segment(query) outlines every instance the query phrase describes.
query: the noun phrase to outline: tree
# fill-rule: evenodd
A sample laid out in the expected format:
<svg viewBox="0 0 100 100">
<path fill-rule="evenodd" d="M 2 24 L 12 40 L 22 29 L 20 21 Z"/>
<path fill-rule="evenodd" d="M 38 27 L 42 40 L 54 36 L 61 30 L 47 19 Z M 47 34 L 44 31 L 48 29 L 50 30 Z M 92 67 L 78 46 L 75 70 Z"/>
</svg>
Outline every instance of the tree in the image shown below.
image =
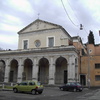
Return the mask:
<svg viewBox="0 0 100 100">
<path fill-rule="evenodd" d="M 94 40 L 94 36 L 92 31 L 90 29 L 90 32 L 88 38 L 88 43 L 91 44 L 95 44 Z"/>
</svg>

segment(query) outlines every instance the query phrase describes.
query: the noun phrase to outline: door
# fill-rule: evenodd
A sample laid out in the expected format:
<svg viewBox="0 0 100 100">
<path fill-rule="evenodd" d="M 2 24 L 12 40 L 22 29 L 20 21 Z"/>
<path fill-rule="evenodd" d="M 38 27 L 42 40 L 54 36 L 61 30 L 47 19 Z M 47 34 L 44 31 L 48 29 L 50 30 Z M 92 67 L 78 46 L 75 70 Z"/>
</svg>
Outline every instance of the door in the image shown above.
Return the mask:
<svg viewBox="0 0 100 100">
<path fill-rule="evenodd" d="M 12 82 L 13 82 L 14 72 L 15 71 L 10 71 L 10 76 L 9 81 Z"/>
<path fill-rule="evenodd" d="M 18 90 L 21 91 L 27 91 L 28 85 L 28 83 L 27 82 L 23 82 L 19 84 L 21 85 L 18 86 Z"/>
<path fill-rule="evenodd" d="M 84 75 L 80 75 L 80 82 L 82 85 L 86 85 L 86 76 Z"/>
<path fill-rule="evenodd" d="M 68 83 L 67 82 L 67 70 L 64 70 L 64 84 Z"/>
</svg>

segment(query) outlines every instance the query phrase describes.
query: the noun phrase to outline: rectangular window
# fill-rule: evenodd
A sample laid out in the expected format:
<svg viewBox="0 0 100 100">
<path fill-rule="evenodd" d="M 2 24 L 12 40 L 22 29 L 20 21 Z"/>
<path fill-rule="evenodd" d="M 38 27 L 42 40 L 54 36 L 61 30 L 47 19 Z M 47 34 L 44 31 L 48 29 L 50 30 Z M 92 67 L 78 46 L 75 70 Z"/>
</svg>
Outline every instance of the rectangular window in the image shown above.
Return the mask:
<svg viewBox="0 0 100 100">
<path fill-rule="evenodd" d="M 48 40 L 48 47 L 53 47 L 54 45 L 54 37 L 49 37 Z"/>
<path fill-rule="evenodd" d="M 100 69 L 100 64 L 98 63 L 99 64 L 95 64 L 95 69 Z"/>
<path fill-rule="evenodd" d="M 100 81 L 100 75 L 95 75 L 95 81 Z"/>
<path fill-rule="evenodd" d="M 83 48 L 82 51 L 82 55 L 85 55 L 85 52 Z"/>
<path fill-rule="evenodd" d="M 23 49 L 28 49 L 28 40 L 24 40 L 23 43 Z"/>
</svg>

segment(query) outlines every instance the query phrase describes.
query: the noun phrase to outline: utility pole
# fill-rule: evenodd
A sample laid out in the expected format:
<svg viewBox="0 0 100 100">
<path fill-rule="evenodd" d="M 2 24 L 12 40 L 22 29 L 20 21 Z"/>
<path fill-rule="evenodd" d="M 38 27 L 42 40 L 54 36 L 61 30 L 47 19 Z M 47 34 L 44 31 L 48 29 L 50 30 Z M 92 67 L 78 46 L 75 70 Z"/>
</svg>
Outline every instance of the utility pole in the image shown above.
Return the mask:
<svg viewBox="0 0 100 100">
<path fill-rule="evenodd" d="M 87 48 L 88 58 L 87 62 L 88 60 L 88 88 L 90 88 L 90 61 L 89 48 L 89 41 L 87 44 Z"/>
</svg>

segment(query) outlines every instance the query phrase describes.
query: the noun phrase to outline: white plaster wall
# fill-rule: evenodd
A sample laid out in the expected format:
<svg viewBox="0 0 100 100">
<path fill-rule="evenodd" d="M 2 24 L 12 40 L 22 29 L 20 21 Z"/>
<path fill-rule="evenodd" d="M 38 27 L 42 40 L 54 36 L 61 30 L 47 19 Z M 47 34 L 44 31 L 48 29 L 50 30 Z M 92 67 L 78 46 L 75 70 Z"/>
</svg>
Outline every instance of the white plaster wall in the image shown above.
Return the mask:
<svg viewBox="0 0 100 100">
<path fill-rule="evenodd" d="M 29 41 L 28 45 L 29 43 L 28 47 L 31 48 L 37 48 L 35 45 L 35 41 L 38 40 L 42 41 L 41 42 L 41 44 L 40 48 L 43 47 L 47 47 L 48 41 L 48 37 L 54 37 L 54 44 L 55 42 L 54 46 L 68 45 L 68 41 L 69 37 L 60 29 L 56 29 L 52 30 L 42 31 L 37 32 L 33 32 L 21 34 L 20 33 L 19 38 L 18 49 L 23 49 L 23 40 L 28 40 Z"/>
</svg>

